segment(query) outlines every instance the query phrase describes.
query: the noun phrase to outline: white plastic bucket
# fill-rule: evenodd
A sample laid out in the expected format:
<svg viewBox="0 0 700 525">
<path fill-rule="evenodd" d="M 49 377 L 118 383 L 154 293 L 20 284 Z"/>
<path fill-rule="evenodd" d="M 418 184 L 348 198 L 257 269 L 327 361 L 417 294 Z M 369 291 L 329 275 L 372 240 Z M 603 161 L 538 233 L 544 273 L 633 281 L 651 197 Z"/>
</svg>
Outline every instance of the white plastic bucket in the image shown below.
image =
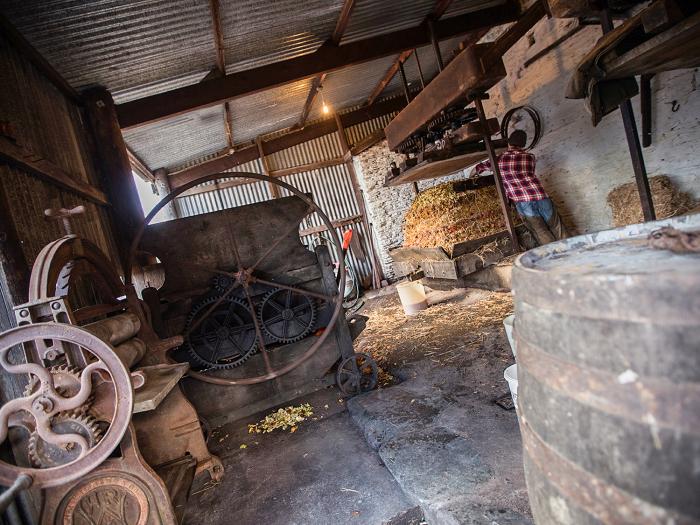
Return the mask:
<svg viewBox="0 0 700 525">
<path fill-rule="evenodd" d="M 512 398 L 517 410 L 517 392 L 518 388 L 517 369 L 517 363 L 506 368 L 504 372 L 504 377 L 508 383 Z"/>
<path fill-rule="evenodd" d="M 515 315 L 513 314 L 504 318 L 503 322 L 505 329 L 506 334 L 513 354 L 513 356 L 517 358 L 516 349 L 516 344 L 514 339 L 513 332 L 514 321 Z"/>
<path fill-rule="evenodd" d="M 406 315 L 409 316 L 415 315 L 428 307 L 427 299 L 423 285 L 418 281 L 411 282 L 404 282 L 397 284 L 396 288 L 403 308 Z"/>
</svg>

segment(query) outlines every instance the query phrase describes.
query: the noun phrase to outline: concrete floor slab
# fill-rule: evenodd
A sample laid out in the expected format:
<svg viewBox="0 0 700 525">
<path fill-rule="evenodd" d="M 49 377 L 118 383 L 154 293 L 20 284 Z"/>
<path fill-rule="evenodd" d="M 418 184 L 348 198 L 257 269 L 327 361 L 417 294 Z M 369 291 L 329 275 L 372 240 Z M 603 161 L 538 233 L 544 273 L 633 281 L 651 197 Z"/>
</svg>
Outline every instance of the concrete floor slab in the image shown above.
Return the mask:
<svg viewBox="0 0 700 525">
<path fill-rule="evenodd" d="M 224 480 L 220 484 L 195 487 L 189 502 L 185 523 L 191 525 L 257 524 L 274 525 L 340 524 L 357 525 L 371 524 L 416 525 L 422 520 L 422 511 L 407 498 L 375 452 L 369 447 L 342 404 L 337 402 L 338 394 L 333 390 L 325 397 L 317 395 L 312 401 L 318 408 L 319 420 L 303 422 L 295 433 L 276 431 L 270 434 L 248 435 L 245 430 L 247 421 L 233 423 L 216 430 L 213 441 L 218 447 L 226 469 Z"/>
</svg>

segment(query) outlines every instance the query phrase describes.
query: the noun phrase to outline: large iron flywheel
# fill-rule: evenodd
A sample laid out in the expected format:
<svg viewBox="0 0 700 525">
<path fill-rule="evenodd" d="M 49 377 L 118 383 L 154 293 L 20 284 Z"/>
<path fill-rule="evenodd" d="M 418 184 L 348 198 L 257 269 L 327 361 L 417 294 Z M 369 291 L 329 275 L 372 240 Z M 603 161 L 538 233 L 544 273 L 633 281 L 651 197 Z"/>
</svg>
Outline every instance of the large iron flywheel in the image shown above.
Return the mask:
<svg viewBox="0 0 700 525">
<path fill-rule="evenodd" d="M 327 294 L 277 282 L 258 272 L 259 265 L 269 257 L 286 237 L 299 227 L 300 222 L 315 212 L 326 228 L 336 250 L 342 244 L 330 219 L 309 196 L 284 181 L 257 173 L 229 172 L 202 177 L 181 186 L 161 200 L 145 218 L 132 242 L 126 275 L 127 286 L 131 284 L 131 275 L 144 231 L 160 210 L 186 191 L 196 186 L 221 179 L 251 179 L 279 186 L 305 203 L 307 208 L 288 231 L 280 232 L 254 261 L 243 261 L 235 231 L 231 231 L 229 240 L 235 258 L 236 268 L 234 272 L 219 268 L 200 268 L 211 273 L 216 295 L 205 299 L 190 315 L 184 334 L 189 353 L 201 364 L 210 369 L 232 368 L 243 363 L 255 350 L 261 353 L 265 369 L 263 374 L 240 378 L 219 377 L 205 372 L 189 371 L 190 376 L 205 382 L 222 385 L 248 385 L 268 381 L 290 372 L 309 359 L 326 342 L 343 310 L 343 294 L 337 292 L 345 287 L 345 262 L 342 253 L 337 253 L 339 282 L 338 288 Z M 318 303 L 325 303 L 332 313 L 325 327 L 306 350 L 286 363 L 273 365 L 270 355 L 269 342 L 287 343 L 296 341 L 313 331 Z M 255 288 L 268 287 L 269 291 L 260 304 L 256 304 L 253 297 Z"/>
</svg>

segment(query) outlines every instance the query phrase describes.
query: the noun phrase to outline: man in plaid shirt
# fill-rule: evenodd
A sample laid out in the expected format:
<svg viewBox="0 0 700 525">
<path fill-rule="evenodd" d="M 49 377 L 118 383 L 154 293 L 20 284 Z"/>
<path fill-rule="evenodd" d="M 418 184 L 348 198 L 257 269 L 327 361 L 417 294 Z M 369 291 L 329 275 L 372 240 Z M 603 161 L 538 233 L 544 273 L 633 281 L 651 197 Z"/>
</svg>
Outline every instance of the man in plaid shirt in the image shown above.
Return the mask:
<svg viewBox="0 0 700 525">
<path fill-rule="evenodd" d="M 567 237 L 567 232 L 553 204 L 535 174 L 536 157 L 524 150 L 527 139 L 526 133 L 521 130 L 516 130 L 508 137 L 508 149 L 499 156 L 498 163 L 507 199 L 514 203 L 518 213 L 527 227 L 540 245 Z M 490 161 L 485 161 L 475 166 L 472 175 L 480 174 L 485 171 L 491 171 Z"/>
</svg>

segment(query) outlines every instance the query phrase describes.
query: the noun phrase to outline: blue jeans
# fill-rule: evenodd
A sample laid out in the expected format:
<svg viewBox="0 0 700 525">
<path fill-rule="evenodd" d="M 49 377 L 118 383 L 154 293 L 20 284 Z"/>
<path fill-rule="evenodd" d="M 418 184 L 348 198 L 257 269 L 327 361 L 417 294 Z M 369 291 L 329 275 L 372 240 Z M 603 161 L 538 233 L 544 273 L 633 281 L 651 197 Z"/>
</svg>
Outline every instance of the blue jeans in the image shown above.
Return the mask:
<svg viewBox="0 0 700 525">
<path fill-rule="evenodd" d="M 553 215 L 554 209 L 552 201 L 548 198 L 533 201 L 515 202 L 516 211 L 523 217 L 542 217 L 545 221 L 549 222 Z"/>
</svg>

